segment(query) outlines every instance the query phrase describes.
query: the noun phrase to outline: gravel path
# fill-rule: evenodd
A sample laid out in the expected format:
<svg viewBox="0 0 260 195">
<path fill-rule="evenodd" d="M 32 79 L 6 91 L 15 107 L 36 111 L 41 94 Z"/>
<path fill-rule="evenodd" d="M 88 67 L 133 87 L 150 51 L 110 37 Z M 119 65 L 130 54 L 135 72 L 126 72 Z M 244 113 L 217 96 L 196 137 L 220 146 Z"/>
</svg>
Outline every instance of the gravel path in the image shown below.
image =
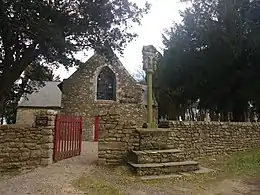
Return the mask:
<svg viewBox="0 0 260 195">
<path fill-rule="evenodd" d="M 81 176 L 83 172 L 87 172 L 94 168 L 97 161 L 97 156 L 98 144 L 94 142 L 83 142 L 83 148 L 82 155 L 77 157 L 72 158 L 56 163 L 44 168 L 40 168 L 28 173 L 23 174 L 4 180 L 0 181 L 0 195 L 26 195 L 30 194 L 37 195 L 45 194 L 46 195 L 62 195 L 81 194 L 81 192 L 77 191 L 71 186 L 71 182 Z"/>
<path fill-rule="evenodd" d="M 94 142 L 83 142 L 83 148 L 82 155 L 56 163 L 44 168 L 40 168 L 28 173 L 18 175 L 9 179 L 1 180 L 0 183 L 0 195 L 29 195 L 27 194 L 36 195 L 77 195 L 86 194 L 86 192 L 80 191 L 72 187 L 71 182 L 83 175 L 91 176 L 94 170 L 98 171 L 102 179 L 110 181 L 111 183 L 115 182 L 116 178 L 113 174 L 110 174 L 101 168 L 96 168 L 98 144 Z M 129 183 L 129 185 L 121 186 L 124 190 L 126 195 L 217 195 L 215 194 L 224 195 L 260 195 L 260 182 L 247 183 L 237 180 L 228 180 L 228 179 L 221 182 L 217 182 L 212 189 L 198 189 L 197 186 L 186 187 L 181 185 L 173 185 L 166 187 L 160 188 L 144 186 L 142 184 L 141 186 Z"/>
</svg>

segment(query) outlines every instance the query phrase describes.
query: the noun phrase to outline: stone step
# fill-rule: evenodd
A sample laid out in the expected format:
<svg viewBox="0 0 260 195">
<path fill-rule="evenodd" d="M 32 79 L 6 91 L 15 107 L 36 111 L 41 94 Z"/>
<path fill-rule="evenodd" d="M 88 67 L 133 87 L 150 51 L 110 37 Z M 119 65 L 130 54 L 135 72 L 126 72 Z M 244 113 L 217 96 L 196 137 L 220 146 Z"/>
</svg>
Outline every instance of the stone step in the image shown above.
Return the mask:
<svg viewBox="0 0 260 195">
<path fill-rule="evenodd" d="M 140 176 L 139 179 L 144 180 L 156 180 L 161 179 L 176 178 L 180 178 L 183 176 L 180 174 L 170 174 L 166 175 L 154 175 L 144 176 Z"/>
<path fill-rule="evenodd" d="M 159 175 L 165 175 L 177 173 L 190 172 L 194 171 L 199 170 L 199 163 L 194 161 L 184 161 L 180 162 L 176 162 L 158 163 L 153 163 L 141 164 L 137 164 L 130 162 L 127 163 L 132 167 L 132 168 L 134 172 L 137 176 Z"/>
<path fill-rule="evenodd" d="M 182 150 L 172 149 L 169 149 L 165 150 L 151 150 L 135 151 L 131 151 L 129 154 L 130 161 L 137 164 L 156 163 L 176 162 L 184 161 L 184 158 L 182 154 Z"/>
<path fill-rule="evenodd" d="M 199 169 L 198 170 L 187 173 L 181 172 L 177 174 L 160 175 L 154 175 L 142 176 L 138 177 L 139 179 L 144 180 L 156 180 L 160 179 L 175 178 L 180 178 L 184 176 L 187 177 L 187 176 L 191 176 L 193 174 L 207 174 L 211 172 L 215 172 L 215 170 L 206 168 L 204 167 L 199 167 Z"/>
</svg>

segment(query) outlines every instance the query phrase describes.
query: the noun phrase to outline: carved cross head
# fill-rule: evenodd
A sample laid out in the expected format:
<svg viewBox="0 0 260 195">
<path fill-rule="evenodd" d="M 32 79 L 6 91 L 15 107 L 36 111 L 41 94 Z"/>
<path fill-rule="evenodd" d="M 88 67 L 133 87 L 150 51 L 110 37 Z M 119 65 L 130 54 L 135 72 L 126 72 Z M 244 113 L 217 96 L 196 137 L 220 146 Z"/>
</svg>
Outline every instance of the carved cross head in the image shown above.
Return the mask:
<svg viewBox="0 0 260 195">
<path fill-rule="evenodd" d="M 152 72 L 155 68 L 156 61 L 158 57 L 158 53 L 159 53 L 156 48 L 152 45 L 147 45 L 149 46 L 144 46 L 142 51 L 143 57 L 143 70 L 147 71 L 148 70 L 152 70 Z"/>
</svg>

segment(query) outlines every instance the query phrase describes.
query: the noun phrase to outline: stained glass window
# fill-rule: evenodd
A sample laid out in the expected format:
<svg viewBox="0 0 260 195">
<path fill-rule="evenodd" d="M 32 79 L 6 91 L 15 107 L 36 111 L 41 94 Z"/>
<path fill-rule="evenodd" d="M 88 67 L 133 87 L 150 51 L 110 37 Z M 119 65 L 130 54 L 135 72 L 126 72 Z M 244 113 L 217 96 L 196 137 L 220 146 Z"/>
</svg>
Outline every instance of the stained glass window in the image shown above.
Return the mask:
<svg viewBox="0 0 260 195">
<path fill-rule="evenodd" d="M 97 79 L 97 99 L 100 100 L 116 100 L 116 80 L 115 75 L 111 69 L 107 67 L 104 67 L 101 71 Z"/>
</svg>

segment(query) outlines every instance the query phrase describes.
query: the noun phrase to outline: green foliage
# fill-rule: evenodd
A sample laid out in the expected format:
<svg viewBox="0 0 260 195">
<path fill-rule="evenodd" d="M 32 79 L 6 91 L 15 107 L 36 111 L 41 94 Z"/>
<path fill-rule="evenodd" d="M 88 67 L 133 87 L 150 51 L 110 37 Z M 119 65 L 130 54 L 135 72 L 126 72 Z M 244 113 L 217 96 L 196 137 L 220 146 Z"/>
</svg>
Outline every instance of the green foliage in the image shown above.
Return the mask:
<svg viewBox="0 0 260 195">
<path fill-rule="evenodd" d="M 75 187 L 79 188 L 80 190 L 85 191 L 91 193 L 107 195 L 123 195 L 122 191 L 118 188 L 109 182 L 103 180 L 105 179 L 98 178 L 100 179 L 98 179 L 91 177 L 84 177 L 84 176 L 80 178 L 75 182 L 74 183 Z"/>
<path fill-rule="evenodd" d="M 140 24 L 140 20 L 144 14 L 148 11 L 150 6 L 147 2 L 143 8 L 139 8 L 135 3 L 132 3 L 127 0 L 97 0 L 93 1 L 85 0 L 22 0 L 0 0 L 0 81 L 1 85 L 0 90 L 0 100 L 3 100 L 5 94 L 20 76 L 28 65 L 35 62 L 37 65 L 50 64 L 56 66 L 63 65 L 67 68 L 76 65 L 81 65 L 74 57 L 74 53 L 79 51 L 93 49 L 100 53 L 110 56 L 112 50 L 116 50 L 122 52 L 126 44 L 138 35 L 129 31 L 132 25 L 136 23 Z"/>
<path fill-rule="evenodd" d="M 259 150 L 253 150 L 249 152 L 240 152 L 233 155 L 232 156 L 231 170 L 240 174 L 248 174 L 250 175 L 255 174 L 259 174 L 260 172 L 260 154 Z"/>
<path fill-rule="evenodd" d="M 204 167 L 210 168 L 214 170 L 216 171 L 211 174 L 207 175 L 203 180 L 213 180 L 217 178 L 218 179 L 222 178 L 223 179 L 241 176 L 245 178 L 249 176 L 259 176 L 260 174 L 260 150 L 258 149 L 253 149 L 255 150 L 247 151 L 242 151 L 233 153 L 228 155 L 224 155 L 212 157 L 205 157 L 201 159 L 200 160 L 201 165 Z"/>
<path fill-rule="evenodd" d="M 8 124 L 12 124 L 16 122 L 16 114 L 18 103 L 22 96 L 26 97 L 27 95 L 32 93 L 36 91 L 41 87 L 45 85 L 44 81 L 49 81 L 53 80 L 54 74 L 53 76 L 53 72 L 51 68 L 46 66 L 38 66 L 37 64 L 33 63 L 26 68 L 24 72 L 21 76 L 19 80 L 12 85 L 11 90 L 9 90 L 6 94 L 4 101 L 0 104 L 0 108 L 1 124 L 3 124 L 5 118 Z"/>
<path fill-rule="evenodd" d="M 163 35 L 164 43 L 166 47 L 162 61 L 160 65 L 159 84 L 173 93 L 171 97 L 178 108 L 184 107 L 186 108 L 199 99 L 199 107 L 202 109 L 208 109 L 218 112 L 233 112 L 234 120 L 241 120 L 248 109 L 248 102 L 251 102 L 258 110 L 260 101 L 259 53 L 260 49 L 260 1 L 239 0 L 235 1 L 229 0 L 198 0 L 192 2 L 192 6 L 182 13 L 183 19 L 183 24 L 176 24 Z"/>
</svg>

